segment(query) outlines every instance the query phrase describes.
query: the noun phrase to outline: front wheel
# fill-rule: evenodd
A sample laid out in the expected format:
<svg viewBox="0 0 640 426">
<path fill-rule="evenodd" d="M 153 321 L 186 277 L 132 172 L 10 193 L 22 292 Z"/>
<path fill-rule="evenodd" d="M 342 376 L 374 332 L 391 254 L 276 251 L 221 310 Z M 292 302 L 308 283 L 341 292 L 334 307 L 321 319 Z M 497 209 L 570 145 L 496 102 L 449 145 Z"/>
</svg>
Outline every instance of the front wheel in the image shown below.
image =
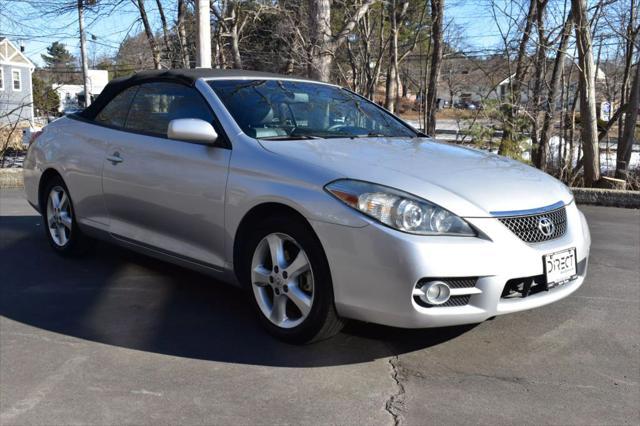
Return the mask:
<svg viewBox="0 0 640 426">
<path fill-rule="evenodd" d="M 247 242 L 244 265 L 246 278 L 245 283 L 250 288 L 249 295 L 261 322 L 270 333 L 280 339 L 294 343 L 307 343 L 325 339 L 337 333 L 342 327 L 343 323 L 335 311 L 331 278 L 327 261 L 321 246 L 307 225 L 297 220 L 285 220 L 278 217 L 266 221 L 255 230 Z"/>
</svg>

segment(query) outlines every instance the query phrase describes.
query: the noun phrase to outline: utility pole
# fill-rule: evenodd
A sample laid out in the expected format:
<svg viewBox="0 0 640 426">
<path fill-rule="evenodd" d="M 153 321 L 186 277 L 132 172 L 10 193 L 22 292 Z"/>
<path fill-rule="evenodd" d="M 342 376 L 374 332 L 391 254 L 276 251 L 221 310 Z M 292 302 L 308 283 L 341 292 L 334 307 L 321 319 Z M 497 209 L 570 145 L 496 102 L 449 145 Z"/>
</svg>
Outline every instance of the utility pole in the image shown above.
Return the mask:
<svg viewBox="0 0 640 426">
<path fill-rule="evenodd" d="M 89 89 L 88 65 L 87 61 L 86 40 L 84 29 L 84 6 L 83 4 L 84 0 L 78 0 L 79 29 L 80 33 L 80 38 L 81 56 L 83 75 L 84 88 L 85 100 L 85 107 L 88 107 L 91 103 L 91 97 Z"/>
<path fill-rule="evenodd" d="M 211 68 L 212 63 L 211 58 L 211 45 L 210 12 L 210 0 L 196 0 L 197 29 L 196 56 L 196 68 Z"/>
</svg>

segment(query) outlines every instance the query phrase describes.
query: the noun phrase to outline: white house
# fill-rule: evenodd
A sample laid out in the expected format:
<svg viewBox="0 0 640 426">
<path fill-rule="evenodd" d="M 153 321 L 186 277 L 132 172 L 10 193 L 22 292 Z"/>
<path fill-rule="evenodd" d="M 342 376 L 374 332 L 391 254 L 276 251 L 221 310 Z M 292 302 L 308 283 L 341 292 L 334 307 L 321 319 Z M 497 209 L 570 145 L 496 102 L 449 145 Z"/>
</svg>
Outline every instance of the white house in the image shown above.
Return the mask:
<svg viewBox="0 0 640 426">
<path fill-rule="evenodd" d="M 84 85 L 66 84 L 55 84 L 51 87 L 58 93 L 60 100 L 58 111 L 62 113 L 80 109 L 84 102 Z M 108 83 L 108 71 L 104 70 L 92 70 L 88 70 L 89 90 L 92 100 L 94 100 L 101 92 Z"/>
<path fill-rule="evenodd" d="M 33 107 L 32 76 L 35 66 L 25 55 L 22 49 L 13 44 L 9 39 L 0 36 L 0 124 L 25 120 L 32 121 L 34 116 Z"/>
<path fill-rule="evenodd" d="M 500 82 L 494 91 L 490 92 L 488 99 L 504 99 L 509 91 L 509 85 L 515 76 L 515 73 Z M 533 89 L 531 86 L 532 82 L 529 82 L 529 84 L 525 84 L 521 91 L 521 97 L 520 102 L 524 104 L 528 102 L 533 96 Z M 600 84 L 604 84 L 606 80 L 606 74 L 598 67 L 596 67 L 595 79 L 596 81 L 596 89 Z M 578 83 L 576 81 L 571 83 L 569 104 L 573 104 L 573 96 L 576 92 Z M 560 108 L 563 106 L 558 103 L 558 107 Z"/>
</svg>

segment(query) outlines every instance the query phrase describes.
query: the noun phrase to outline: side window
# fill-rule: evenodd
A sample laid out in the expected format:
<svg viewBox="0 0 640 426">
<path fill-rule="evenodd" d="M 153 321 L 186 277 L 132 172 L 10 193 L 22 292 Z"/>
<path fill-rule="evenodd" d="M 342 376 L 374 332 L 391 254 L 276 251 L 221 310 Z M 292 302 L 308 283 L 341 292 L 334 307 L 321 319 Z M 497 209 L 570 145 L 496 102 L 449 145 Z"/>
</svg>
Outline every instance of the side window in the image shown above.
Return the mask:
<svg viewBox="0 0 640 426">
<path fill-rule="evenodd" d="M 22 84 L 21 75 L 21 70 L 16 69 L 12 69 L 12 82 L 13 90 L 16 91 L 21 91 Z"/>
<path fill-rule="evenodd" d="M 134 96 L 138 88 L 136 85 L 135 87 L 131 87 L 120 93 L 116 96 L 99 112 L 95 118 L 95 121 L 101 124 L 117 127 L 124 127 L 128 111 Z M 70 99 L 69 94 L 67 94 L 68 99 Z"/>
<path fill-rule="evenodd" d="M 161 82 L 142 84 L 139 89 L 131 106 L 126 123 L 127 129 L 155 134 L 161 136 L 166 136 L 168 125 L 171 120 L 183 118 L 198 118 L 213 124 L 213 116 L 208 106 L 203 98 L 195 89 L 178 84 Z"/>
</svg>

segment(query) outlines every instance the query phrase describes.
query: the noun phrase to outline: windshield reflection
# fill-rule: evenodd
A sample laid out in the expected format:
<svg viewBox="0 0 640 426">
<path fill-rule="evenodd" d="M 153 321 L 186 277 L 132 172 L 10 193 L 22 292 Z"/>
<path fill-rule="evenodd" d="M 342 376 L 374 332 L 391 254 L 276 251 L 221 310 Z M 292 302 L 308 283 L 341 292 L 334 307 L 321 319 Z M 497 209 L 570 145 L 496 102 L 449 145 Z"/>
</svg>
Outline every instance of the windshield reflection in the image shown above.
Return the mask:
<svg viewBox="0 0 640 426">
<path fill-rule="evenodd" d="M 282 80 L 216 80 L 208 82 L 244 133 L 252 137 L 265 140 L 284 140 L 330 138 L 383 137 L 417 137 L 416 132 L 395 117 L 369 101 L 347 90 L 324 84 Z"/>
</svg>

